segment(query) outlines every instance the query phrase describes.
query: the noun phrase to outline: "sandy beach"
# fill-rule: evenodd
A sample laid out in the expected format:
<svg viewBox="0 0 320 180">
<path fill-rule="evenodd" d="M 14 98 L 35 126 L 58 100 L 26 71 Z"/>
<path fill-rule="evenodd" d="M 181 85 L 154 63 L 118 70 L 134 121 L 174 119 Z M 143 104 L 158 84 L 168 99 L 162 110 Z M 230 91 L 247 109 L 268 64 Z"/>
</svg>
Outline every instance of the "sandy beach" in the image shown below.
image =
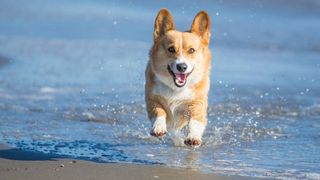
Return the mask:
<svg viewBox="0 0 320 180">
<path fill-rule="evenodd" d="M 101 163 L 72 159 L 55 158 L 44 154 L 34 152 L 24 151 L 16 149 L 11 149 L 2 145 L 0 147 L 0 180 L 41 180 L 45 179 L 50 180 L 60 179 L 75 180 L 100 180 L 113 179 L 122 180 L 135 179 L 139 180 L 160 179 L 173 180 L 182 179 L 186 180 L 190 179 L 217 180 L 222 180 L 235 179 L 239 180 L 243 179 L 259 179 L 257 178 L 244 177 L 236 176 L 225 176 L 208 173 L 204 173 L 188 169 L 181 169 L 171 168 L 160 165 L 136 165 L 130 164 L 108 163 Z"/>
<path fill-rule="evenodd" d="M 164 179 L 168 180 L 185 179 L 185 180 L 192 179 L 224 180 L 229 179 L 249 179 L 244 177 L 222 176 L 211 174 L 206 174 L 188 170 L 180 170 L 167 168 L 163 166 L 128 165 L 120 164 L 104 164 L 69 159 L 65 160 L 43 161 L 25 161 L 9 160 L 1 158 L 0 163 L 1 179 L 6 180 L 37 180 L 48 179 L 46 180 L 61 179 L 75 180 L 84 179 L 97 180 L 116 179 L 120 180 L 137 179 L 141 180 L 154 179 Z"/>
</svg>

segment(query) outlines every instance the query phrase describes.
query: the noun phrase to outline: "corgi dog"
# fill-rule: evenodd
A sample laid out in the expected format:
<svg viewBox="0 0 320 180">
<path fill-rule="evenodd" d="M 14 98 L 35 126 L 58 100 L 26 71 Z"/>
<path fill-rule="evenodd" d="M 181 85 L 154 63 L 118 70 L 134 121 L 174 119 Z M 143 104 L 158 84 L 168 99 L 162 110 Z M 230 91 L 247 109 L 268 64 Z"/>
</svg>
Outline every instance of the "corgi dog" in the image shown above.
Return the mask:
<svg viewBox="0 0 320 180">
<path fill-rule="evenodd" d="M 154 43 L 150 51 L 150 58 L 146 70 L 145 98 L 148 117 L 152 123 L 151 135 L 157 137 L 161 138 L 171 129 L 175 145 L 186 145 L 194 147 L 200 146 L 202 141 L 202 137 L 207 121 L 208 92 L 210 85 L 210 78 L 211 56 L 209 47 L 210 35 L 210 16 L 204 11 L 199 12 L 195 17 L 192 23 L 190 30 L 182 32 L 175 29 L 172 14 L 166 9 L 161 9 L 156 18 L 154 27 L 153 38 Z M 182 139 L 180 130 L 188 125 L 188 133 L 186 139 Z"/>
</svg>

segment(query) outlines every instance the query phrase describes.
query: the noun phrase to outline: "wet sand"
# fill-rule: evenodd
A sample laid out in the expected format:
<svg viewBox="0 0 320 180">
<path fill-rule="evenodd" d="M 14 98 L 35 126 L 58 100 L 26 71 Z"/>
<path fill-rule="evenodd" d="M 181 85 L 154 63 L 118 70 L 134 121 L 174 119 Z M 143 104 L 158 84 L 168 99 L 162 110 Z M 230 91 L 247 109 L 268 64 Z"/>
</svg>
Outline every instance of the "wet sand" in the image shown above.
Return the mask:
<svg viewBox="0 0 320 180">
<path fill-rule="evenodd" d="M 158 179 L 174 180 L 179 179 L 183 179 L 185 180 L 192 179 L 225 180 L 230 179 L 257 179 L 257 178 L 234 176 L 223 176 L 210 173 L 209 174 L 187 169 L 177 169 L 159 165 L 137 165 L 113 163 L 101 163 L 81 160 L 58 158 L 33 152 L 29 152 L 8 148 L 2 145 L 0 148 L 0 180 L 40 180 L 44 179 L 48 180 L 59 179 L 77 180 L 82 179 L 98 180 L 115 179 L 120 180 L 137 179 L 141 180 Z"/>
</svg>

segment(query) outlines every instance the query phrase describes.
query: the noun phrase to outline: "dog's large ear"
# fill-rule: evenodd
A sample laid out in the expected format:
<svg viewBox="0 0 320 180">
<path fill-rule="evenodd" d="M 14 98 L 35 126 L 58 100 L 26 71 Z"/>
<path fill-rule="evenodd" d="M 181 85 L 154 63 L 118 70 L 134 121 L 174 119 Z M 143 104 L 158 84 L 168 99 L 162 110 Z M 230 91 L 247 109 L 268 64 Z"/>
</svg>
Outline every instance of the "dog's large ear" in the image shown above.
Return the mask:
<svg viewBox="0 0 320 180">
<path fill-rule="evenodd" d="M 191 28 L 191 32 L 194 33 L 198 34 L 201 38 L 203 43 L 205 43 L 207 46 L 209 43 L 211 34 L 210 31 L 210 18 L 208 14 L 204 11 L 200 11 L 195 17 L 192 24 Z"/>
<path fill-rule="evenodd" d="M 156 18 L 154 27 L 154 31 L 153 35 L 154 37 L 154 41 L 157 41 L 159 37 L 166 33 L 167 31 L 175 29 L 174 28 L 174 23 L 173 18 L 170 12 L 165 8 L 164 8 L 160 10 Z"/>
</svg>

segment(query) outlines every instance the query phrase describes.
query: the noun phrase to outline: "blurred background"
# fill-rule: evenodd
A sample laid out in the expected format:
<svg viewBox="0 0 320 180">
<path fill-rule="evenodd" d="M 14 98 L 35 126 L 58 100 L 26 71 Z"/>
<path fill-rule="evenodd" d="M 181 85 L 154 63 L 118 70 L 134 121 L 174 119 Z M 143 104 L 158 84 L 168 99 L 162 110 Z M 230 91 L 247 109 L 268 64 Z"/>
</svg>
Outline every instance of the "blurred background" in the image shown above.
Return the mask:
<svg viewBox="0 0 320 180">
<path fill-rule="evenodd" d="M 18 149 L 105 162 L 118 162 L 152 164 L 163 164 L 174 167 L 185 167 L 225 174 L 233 174 L 260 177 L 303 178 L 316 179 L 320 178 L 320 53 L 320 0 L 263 0 L 249 1 L 245 0 L 185 1 L 145 1 L 59 0 L 55 1 L 43 0 L 0 0 L 0 142 Z M 153 27 L 156 14 L 162 7 L 167 7 L 173 15 L 177 30 L 186 30 L 190 28 L 192 20 L 198 11 L 206 10 L 211 17 L 212 37 L 210 47 L 212 54 L 211 88 L 209 102 L 209 124 L 205 133 L 203 147 L 197 150 L 174 147 L 168 137 L 163 142 L 148 136 L 150 125 L 146 116 L 144 102 L 144 72 L 152 42 Z"/>
</svg>

